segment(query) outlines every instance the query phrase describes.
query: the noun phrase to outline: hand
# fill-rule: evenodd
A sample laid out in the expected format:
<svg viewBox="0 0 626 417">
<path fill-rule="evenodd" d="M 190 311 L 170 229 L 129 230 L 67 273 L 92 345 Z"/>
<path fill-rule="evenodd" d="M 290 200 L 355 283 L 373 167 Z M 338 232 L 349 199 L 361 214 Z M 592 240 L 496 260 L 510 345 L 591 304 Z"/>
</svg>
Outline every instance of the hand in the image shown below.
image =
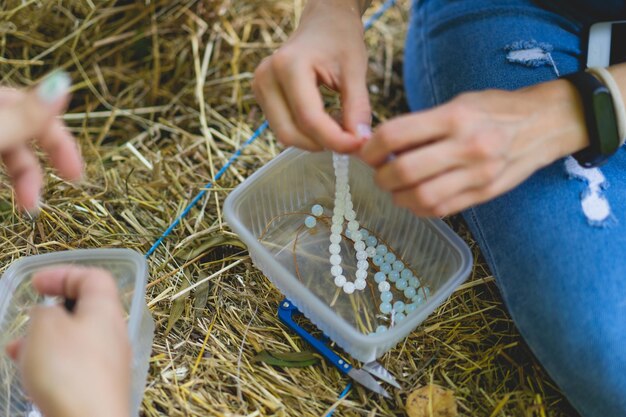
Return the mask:
<svg viewBox="0 0 626 417">
<path fill-rule="evenodd" d="M 512 92 L 495 90 L 463 94 L 448 103 L 433 109 L 396 118 L 380 125 L 369 142 L 362 148 L 361 157 L 376 168 L 376 182 L 384 190 L 391 192 L 396 204 L 410 209 L 418 216 L 443 216 L 455 213 L 498 196 L 518 185 L 537 170 L 562 157 L 584 148 L 588 143 L 581 104 L 577 92 L 567 81 L 559 80 Z"/>
<path fill-rule="evenodd" d="M 253 86 L 254 93 L 278 139 L 284 144 L 314 151 L 324 148 L 343 153 L 356 151 L 371 134 L 371 112 L 366 84 L 367 55 L 364 43 L 359 0 L 331 0 L 327 1 L 308 1 L 298 29 L 284 46 L 261 63 L 256 71 Z M 318 84 L 323 84 L 340 93 L 342 104 L 342 125 L 334 120 L 325 110 Z"/>
<path fill-rule="evenodd" d="M 65 179 L 76 180 L 82 176 L 83 163 L 75 140 L 57 116 L 62 113 L 69 100 L 67 90 L 70 81 L 65 73 L 57 72 L 48 77 L 41 85 L 30 91 L 24 91 L 0 88 L 0 153 L 8 175 L 14 188 L 18 206 L 32 213 L 36 213 L 39 209 L 41 188 L 43 184 L 43 174 L 37 158 L 29 142 L 34 139 L 46 153 L 51 163 Z"/>
<path fill-rule="evenodd" d="M 61 306 L 37 307 L 31 311 L 29 328 L 25 338 L 14 342 L 7 347 L 8 354 L 18 363 L 25 389 L 46 417 L 82 417 L 87 416 L 128 417 L 130 404 L 130 368 L 131 354 L 124 315 L 115 282 L 107 272 L 99 269 L 76 267 L 61 267 L 37 273 L 33 278 L 32 283 L 36 290 L 43 295 L 58 296 L 76 300 L 75 310 L 71 313 Z"/>
</svg>

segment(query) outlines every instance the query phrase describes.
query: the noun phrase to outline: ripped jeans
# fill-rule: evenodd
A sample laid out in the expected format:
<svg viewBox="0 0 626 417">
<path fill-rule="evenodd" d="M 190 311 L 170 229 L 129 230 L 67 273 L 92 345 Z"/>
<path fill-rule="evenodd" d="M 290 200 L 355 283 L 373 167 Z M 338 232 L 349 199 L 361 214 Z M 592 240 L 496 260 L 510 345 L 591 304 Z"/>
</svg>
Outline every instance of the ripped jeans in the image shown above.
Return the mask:
<svg viewBox="0 0 626 417">
<path fill-rule="evenodd" d="M 558 161 L 536 173 L 515 189 L 489 202 L 467 210 L 463 214 L 495 277 L 506 305 L 519 330 L 536 356 L 576 409 L 585 417 L 626 417 L 626 231 L 626 150 L 622 149 L 601 169 L 581 170 L 570 158 Z M 405 85 L 410 107 L 415 112 L 444 102 L 464 91 L 494 88 L 510 90 L 557 78 L 557 74 L 566 74 L 582 68 L 581 51 L 586 41 L 581 23 L 541 7 L 531 0 L 487 1 L 420 0 L 414 5 L 406 45 L 404 69 Z"/>
</svg>

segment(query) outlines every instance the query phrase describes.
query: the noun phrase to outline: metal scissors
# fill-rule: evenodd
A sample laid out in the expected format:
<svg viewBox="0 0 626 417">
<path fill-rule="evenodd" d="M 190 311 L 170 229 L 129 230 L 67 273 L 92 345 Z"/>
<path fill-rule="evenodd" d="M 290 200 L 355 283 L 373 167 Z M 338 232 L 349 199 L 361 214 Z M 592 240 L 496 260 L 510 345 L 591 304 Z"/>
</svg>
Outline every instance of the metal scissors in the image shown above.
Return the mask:
<svg viewBox="0 0 626 417">
<path fill-rule="evenodd" d="M 390 372 L 384 368 L 381 364 L 376 361 L 365 364 L 362 368 L 356 368 L 351 365 L 329 347 L 326 342 L 318 339 L 305 330 L 294 321 L 293 317 L 297 314 L 301 314 L 297 307 L 289 300 L 286 297 L 280 304 L 278 311 L 278 316 L 280 320 L 307 342 L 321 355 L 334 366 L 343 374 L 348 376 L 368 389 L 387 398 L 391 398 L 391 395 L 376 381 L 375 377 L 399 389 L 401 387 Z"/>
</svg>

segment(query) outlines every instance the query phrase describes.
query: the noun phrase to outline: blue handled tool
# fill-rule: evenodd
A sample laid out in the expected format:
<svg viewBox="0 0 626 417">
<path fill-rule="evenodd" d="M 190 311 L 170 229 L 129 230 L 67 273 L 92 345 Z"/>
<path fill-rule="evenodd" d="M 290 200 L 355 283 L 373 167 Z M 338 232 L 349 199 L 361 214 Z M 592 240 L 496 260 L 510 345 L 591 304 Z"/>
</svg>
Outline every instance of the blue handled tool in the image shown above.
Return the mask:
<svg viewBox="0 0 626 417">
<path fill-rule="evenodd" d="M 390 394 L 377 382 L 373 375 L 399 388 L 400 387 L 391 374 L 376 362 L 372 363 L 362 369 L 355 368 L 343 359 L 331 349 L 322 341 L 316 338 L 305 330 L 294 321 L 293 316 L 301 313 L 291 301 L 285 298 L 280 304 L 278 311 L 278 316 L 280 320 L 307 342 L 320 354 L 333 365 L 343 374 L 348 376 L 368 389 L 387 398 L 391 398 Z"/>
</svg>

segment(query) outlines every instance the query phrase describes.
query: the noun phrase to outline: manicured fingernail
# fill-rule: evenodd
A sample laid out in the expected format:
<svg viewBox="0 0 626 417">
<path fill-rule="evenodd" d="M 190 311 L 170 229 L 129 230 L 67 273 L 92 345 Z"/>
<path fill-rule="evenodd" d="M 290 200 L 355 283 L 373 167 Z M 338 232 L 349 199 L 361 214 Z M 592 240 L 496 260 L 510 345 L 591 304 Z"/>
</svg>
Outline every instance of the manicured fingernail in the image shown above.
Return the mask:
<svg viewBox="0 0 626 417">
<path fill-rule="evenodd" d="M 55 71 L 45 78 L 39 86 L 37 90 L 38 95 L 43 102 L 50 104 L 52 104 L 56 102 L 67 94 L 71 85 L 71 80 L 69 75 L 63 71 Z"/>
<path fill-rule="evenodd" d="M 360 139 L 367 141 L 372 138 L 372 133 L 371 128 L 369 125 L 365 124 L 358 124 L 357 127 L 357 133 Z"/>
</svg>

